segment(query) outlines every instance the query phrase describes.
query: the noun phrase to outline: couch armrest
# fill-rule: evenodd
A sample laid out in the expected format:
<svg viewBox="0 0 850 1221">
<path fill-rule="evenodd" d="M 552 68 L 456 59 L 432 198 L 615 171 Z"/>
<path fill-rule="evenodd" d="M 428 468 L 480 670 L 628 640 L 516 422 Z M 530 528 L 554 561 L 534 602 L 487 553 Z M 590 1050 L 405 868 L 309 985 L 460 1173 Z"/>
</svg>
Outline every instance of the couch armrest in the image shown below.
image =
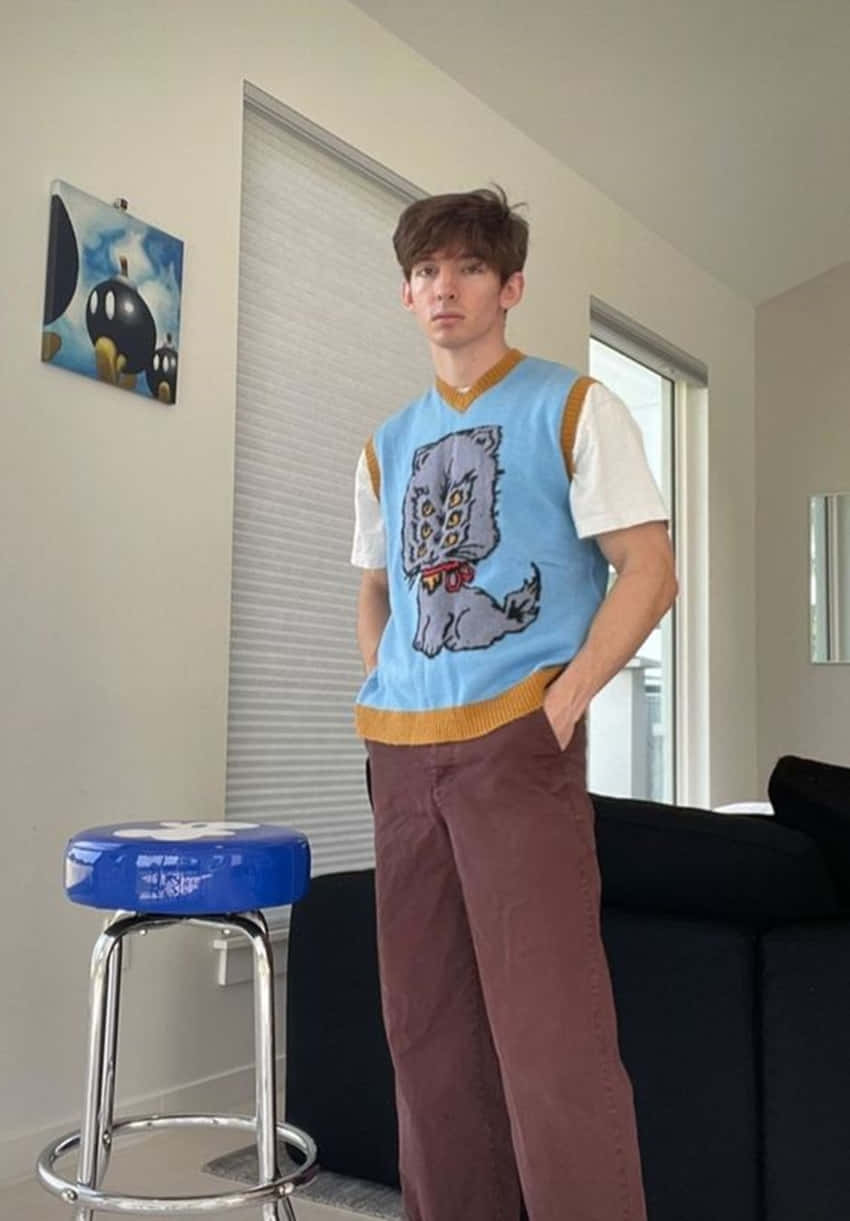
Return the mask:
<svg viewBox="0 0 850 1221">
<path fill-rule="evenodd" d="M 591 795 L 597 812 L 596 834 L 604 904 L 631 910 L 732 921 L 758 929 L 782 922 L 833 917 L 842 911 L 831 875 L 826 868 L 818 845 L 812 838 L 762 815 L 733 816 L 644 800 Z"/>
<path fill-rule="evenodd" d="M 803 831 L 818 842 L 826 864 L 835 880 L 845 910 L 850 904 L 850 768 L 789 755 L 779 759 L 769 780 L 768 790 L 777 821 L 789 827 Z"/>
</svg>

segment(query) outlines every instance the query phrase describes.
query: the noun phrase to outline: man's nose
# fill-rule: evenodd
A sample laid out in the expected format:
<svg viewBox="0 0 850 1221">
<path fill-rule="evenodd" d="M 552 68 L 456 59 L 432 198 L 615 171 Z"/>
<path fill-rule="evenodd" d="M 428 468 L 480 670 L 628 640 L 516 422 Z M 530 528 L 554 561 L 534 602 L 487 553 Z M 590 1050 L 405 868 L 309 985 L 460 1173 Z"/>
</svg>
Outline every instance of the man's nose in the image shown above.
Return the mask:
<svg viewBox="0 0 850 1221">
<path fill-rule="evenodd" d="M 445 299 L 454 297 L 456 292 L 456 286 L 454 273 L 449 269 L 443 269 L 438 274 L 435 286 L 436 295 L 441 299 Z"/>
</svg>

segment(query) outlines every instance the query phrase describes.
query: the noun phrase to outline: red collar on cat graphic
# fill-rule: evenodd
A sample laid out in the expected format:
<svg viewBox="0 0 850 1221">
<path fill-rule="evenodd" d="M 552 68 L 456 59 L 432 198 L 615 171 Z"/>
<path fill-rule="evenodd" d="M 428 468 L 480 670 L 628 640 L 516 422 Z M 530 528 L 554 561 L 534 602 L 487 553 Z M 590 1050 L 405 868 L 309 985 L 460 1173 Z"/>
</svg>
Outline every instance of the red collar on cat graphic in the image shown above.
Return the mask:
<svg viewBox="0 0 850 1221">
<path fill-rule="evenodd" d="M 472 565 L 464 561 L 449 561 L 421 570 L 423 579 L 439 577 L 442 573 L 446 574 L 445 588 L 447 592 L 452 593 L 458 592 L 465 584 L 471 583 L 474 578 L 475 571 Z M 440 582 L 436 581 L 434 587 Z"/>
</svg>

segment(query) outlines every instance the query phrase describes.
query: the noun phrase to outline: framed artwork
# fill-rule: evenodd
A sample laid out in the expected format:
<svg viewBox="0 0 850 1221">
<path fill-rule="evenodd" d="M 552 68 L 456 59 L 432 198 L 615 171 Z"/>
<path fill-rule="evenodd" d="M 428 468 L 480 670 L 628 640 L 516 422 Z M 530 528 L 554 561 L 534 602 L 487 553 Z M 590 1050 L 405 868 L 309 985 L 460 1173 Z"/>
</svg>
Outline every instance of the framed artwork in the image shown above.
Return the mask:
<svg viewBox="0 0 850 1221">
<path fill-rule="evenodd" d="M 52 182 L 42 340 L 42 361 L 171 405 L 176 402 L 179 355 L 179 331 L 184 242 L 128 214 L 125 200 L 111 206 L 60 180 Z"/>
</svg>

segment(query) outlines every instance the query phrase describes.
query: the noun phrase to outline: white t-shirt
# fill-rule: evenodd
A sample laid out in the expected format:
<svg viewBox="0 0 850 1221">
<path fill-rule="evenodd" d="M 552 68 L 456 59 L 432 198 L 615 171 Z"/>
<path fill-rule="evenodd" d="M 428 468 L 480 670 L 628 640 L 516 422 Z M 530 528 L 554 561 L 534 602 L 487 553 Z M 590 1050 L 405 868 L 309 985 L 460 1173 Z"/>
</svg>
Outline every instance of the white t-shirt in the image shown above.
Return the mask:
<svg viewBox="0 0 850 1221">
<path fill-rule="evenodd" d="M 670 519 L 663 498 L 646 460 L 640 429 L 621 399 L 601 383 L 595 382 L 588 389 L 579 418 L 573 454 L 574 472 L 570 487 L 570 504 L 578 536 L 584 538 L 651 521 Z M 373 569 L 386 567 L 386 541 L 380 503 L 373 489 L 363 451 L 357 465 L 355 480 L 355 522 L 351 561 L 357 567 Z"/>
</svg>

